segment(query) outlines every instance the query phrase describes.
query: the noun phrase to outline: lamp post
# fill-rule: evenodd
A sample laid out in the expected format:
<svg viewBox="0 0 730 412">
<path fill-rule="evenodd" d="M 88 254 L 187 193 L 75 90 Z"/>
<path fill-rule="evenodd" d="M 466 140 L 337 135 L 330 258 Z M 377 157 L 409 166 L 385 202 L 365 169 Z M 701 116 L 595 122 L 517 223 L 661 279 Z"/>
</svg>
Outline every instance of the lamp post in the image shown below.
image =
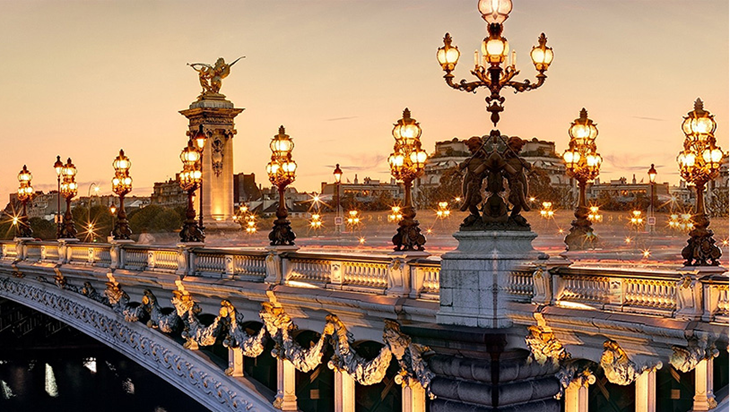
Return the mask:
<svg viewBox="0 0 730 412">
<path fill-rule="evenodd" d="M 54 164 L 54 168 L 56 172 L 57 176 L 57 209 L 56 213 L 57 233 L 56 235 L 57 239 L 61 238 L 62 224 L 60 211 L 61 205 L 61 195 L 60 193 L 61 177 L 64 165 L 59 156 L 58 155 L 56 161 Z"/>
<path fill-rule="evenodd" d="M 486 110 L 491 113 L 491 120 L 496 128 L 489 134 L 495 140 L 502 135 L 496 129 L 501 113 L 504 109 L 503 105 L 505 98 L 499 94 L 504 87 L 512 87 L 517 93 L 536 89 L 543 85 L 547 77 L 545 73 L 552 61 L 554 56 L 552 48 L 546 46 L 547 40 L 543 32 L 538 39 L 538 46 L 534 46 L 530 54 L 533 64 L 538 72 L 536 83 L 532 83 L 528 80 L 521 82 L 511 80 L 521 72 L 516 69 L 516 54 L 513 50 L 508 64 L 509 46 L 507 39 L 502 37 L 503 23 L 508 17 L 512 7 L 512 0 L 479 0 L 478 8 L 487 24 L 489 36 L 483 39 L 481 47 L 482 57 L 477 50 L 474 54 L 474 67 L 470 72 L 478 79 L 469 83 L 465 79 L 455 84 L 452 72 L 455 68 L 460 55 L 458 47 L 452 45 L 452 39 L 449 33 L 445 34 L 443 47 L 439 48 L 437 54 L 437 59 L 445 73 L 444 78 L 447 84 L 454 89 L 469 92 L 475 92 L 480 86 L 490 89 L 490 95 L 485 99 L 487 104 Z"/>
<path fill-rule="evenodd" d="M 27 211 L 27 202 L 33 197 L 33 190 L 31 183 L 32 176 L 25 164 L 18 175 L 19 185 L 18 198 L 22 203 L 22 213 L 19 220 L 19 223 L 16 227 L 16 237 L 23 238 L 31 238 L 34 236 L 28 220 Z"/>
<path fill-rule="evenodd" d="M 719 259 L 722 253 L 715 243 L 713 231 L 708 229 L 710 221 L 705 209 L 704 198 L 704 188 L 709 181 L 718 175 L 722 159 L 726 155 L 717 144 L 714 134 L 716 124 L 711 113 L 704 109 L 702 100 L 698 98 L 694 105 L 694 110 L 688 113 L 683 122 L 682 129 L 685 135 L 684 150 L 680 152 L 677 158 L 681 177 L 688 182 L 694 184 L 696 189 L 696 206 L 693 218 L 694 227 L 689 233 L 688 245 L 681 252 L 687 266 L 700 266 L 719 265 Z"/>
<path fill-rule="evenodd" d="M 186 219 L 180 232 L 180 240 L 185 243 L 192 242 L 203 242 L 205 238 L 203 230 L 197 223 L 195 218 L 196 216 L 193 201 L 194 193 L 201 181 L 202 175 L 200 159 L 200 154 L 196 149 L 192 139 L 189 139 L 187 146 L 181 152 L 180 158 L 183 163 L 183 170 L 180 174 L 180 182 L 181 188 L 187 192 L 187 198 Z"/>
<path fill-rule="evenodd" d="M 128 222 L 124 204 L 124 198 L 132 189 L 132 179 L 129 175 L 129 169 L 131 166 L 131 162 L 122 149 L 120 149 L 119 154 L 111 164 L 115 170 L 115 174 L 112 180 L 112 191 L 119 196 L 120 206 L 117 210 L 117 214 L 114 226 L 112 232 L 113 240 L 129 240 L 132 233 Z"/>
<path fill-rule="evenodd" d="M 295 180 L 296 163 L 292 159 L 291 152 L 294 145 L 289 135 L 285 134 L 285 130 L 284 126 L 280 126 L 278 134 L 273 137 L 270 146 L 272 153 L 271 160 L 267 165 L 266 169 L 271 183 L 277 187 L 279 195 L 279 202 L 273 227 L 269 235 L 270 245 L 274 246 L 287 245 L 294 245 L 295 235 L 291 228 L 290 223 L 287 219 L 288 215 L 285 202 L 285 190 L 287 186 Z"/>
<path fill-rule="evenodd" d="M 90 184 L 87 193 L 87 233 L 85 237 L 85 242 L 90 236 L 93 243 L 95 238 L 94 233 L 94 224 L 91 217 L 91 209 L 93 205 L 91 194 L 91 190 L 93 186 L 95 194 L 98 196 L 99 186 L 95 182 Z"/>
<path fill-rule="evenodd" d="M 66 209 L 63 220 L 63 225 L 60 234 L 60 238 L 69 239 L 75 238 L 77 233 L 71 210 L 71 199 L 78 194 L 78 186 L 75 180 L 77 170 L 75 166 L 72 162 L 71 158 L 67 158 L 67 163 L 63 166 L 62 171 L 63 180 L 60 186 L 60 192 L 66 200 Z"/>
<path fill-rule="evenodd" d="M 653 164 L 652 163 L 648 172 L 650 183 L 650 207 L 648 219 L 648 224 L 650 227 L 650 233 L 654 234 L 656 222 L 655 213 L 655 184 L 656 180 L 657 172 Z"/>
<path fill-rule="evenodd" d="M 587 112 L 584 107 L 580 113 L 580 117 L 574 120 L 569 129 L 570 140 L 568 149 L 563 155 L 568 176 L 577 180 L 579 189 L 579 201 L 574 215 L 577 219 L 572 221 L 570 231 L 564 241 L 569 251 L 576 250 L 583 250 L 594 247 L 597 240 L 592 228 L 592 222 L 588 219 L 589 211 L 586 201 L 586 185 L 588 180 L 593 180 L 599 175 L 599 171 L 602 160 L 601 156 L 597 153 L 595 141 L 598 131 L 594 122 L 587 117 Z"/>
<path fill-rule="evenodd" d="M 199 181 L 198 185 L 199 191 L 199 221 L 198 225 L 201 231 L 204 232 L 203 215 L 203 181 L 202 177 L 203 163 L 203 157 L 205 145 L 207 140 L 207 136 L 204 131 L 204 127 L 202 123 L 199 125 L 199 129 L 192 138 L 195 145 L 195 147 L 199 154 L 199 159 L 201 175 Z"/>
<path fill-rule="evenodd" d="M 396 251 L 423 251 L 427 239 L 420 233 L 419 222 L 415 220 L 416 212 L 412 205 L 411 189 L 413 180 L 423 174 L 427 153 L 421 149 L 420 135 L 422 131 L 417 121 L 410 116 L 410 112 L 407 107 L 403 113 L 403 117 L 396 123 L 392 133 L 395 139 L 394 149 L 388 159 L 392 176 L 398 180 L 402 180 L 404 184 L 405 200 L 403 210 L 403 219 L 398 223 L 399 227 L 396 234 L 392 240 Z"/>
<path fill-rule="evenodd" d="M 343 220 L 341 212 L 340 197 L 340 188 L 341 178 L 343 174 L 339 164 L 337 164 L 333 173 L 335 184 L 335 191 L 334 195 L 335 205 L 335 233 L 340 235 L 342 228 Z"/>
</svg>

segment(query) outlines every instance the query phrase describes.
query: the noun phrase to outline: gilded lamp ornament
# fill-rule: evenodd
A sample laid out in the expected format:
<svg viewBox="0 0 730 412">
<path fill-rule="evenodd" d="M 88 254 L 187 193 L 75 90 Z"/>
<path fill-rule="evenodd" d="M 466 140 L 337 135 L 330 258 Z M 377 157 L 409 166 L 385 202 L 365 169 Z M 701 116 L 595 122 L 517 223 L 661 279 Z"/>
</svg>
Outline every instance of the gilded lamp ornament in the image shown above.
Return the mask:
<svg viewBox="0 0 730 412">
<path fill-rule="evenodd" d="M 64 216 L 62 229 L 60 234 L 60 238 L 64 238 L 71 239 L 75 238 L 77 233 L 71 210 L 71 202 L 78 192 L 78 185 L 75 180 L 77 170 L 75 166 L 72 162 L 71 158 L 68 158 L 67 162 L 62 168 L 61 174 L 62 178 L 62 182 L 60 186 L 60 193 L 66 200 L 66 210 Z"/>
<path fill-rule="evenodd" d="M 487 111 L 491 113 L 491 119 L 495 127 L 498 123 L 505 99 L 499 94 L 504 87 L 512 87 L 517 93 L 536 89 L 543 85 L 547 77 L 545 73 L 548 69 L 554 57 L 552 48 L 547 47 L 547 39 L 543 32 L 538 39 L 538 45 L 533 47 L 530 56 L 535 67 L 538 72 L 535 84 L 527 80 L 520 82 L 511 80 L 521 72 L 516 67 L 516 53 L 513 51 L 508 63 L 509 44 L 506 38 L 502 36 L 504 22 L 509 16 L 512 6 L 511 0 L 480 0 L 478 4 L 479 11 L 486 22 L 489 35 L 481 43 L 481 57 L 476 50 L 474 54 L 474 66 L 470 73 L 478 80 L 468 82 L 463 79 L 458 83 L 454 81 L 454 76 L 451 72 L 455 69 L 459 59 L 460 53 L 457 46 L 453 45 L 453 39 L 447 32 L 443 40 L 444 44 L 437 52 L 437 60 L 445 73 L 444 78 L 447 84 L 454 89 L 470 92 L 474 92 L 481 87 L 489 89 L 491 93 L 486 99 Z"/>
<path fill-rule="evenodd" d="M 25 164 L 18 175 L 19 187 L 17 194 L 18 199 L 22 204 L 22 211 L 17 223 L 16 230 L 16 237 L 25 238 L 33 238 L 33 233 L 29 223 L 27 212 L 27 203 L 31 200 L 34 193 L 31 183 L 32 177 Z"/>
<path fill-rule="evenodd" d="M 586 249 L 595 247 L 597 240 L 592 228 L 592 223 L 589 217 L 590 211 L 586 201 L 586 186 L 588 181 L 597 178 L 603 158 L 597 152 L 595 140 L 598 134 L 598 130 L 595 123 L 587 115 L 587 111 L 583 107 L 578 118 L 574 120 L 568 131 L 570 137 L 569 148 L 562 154 L 568 176 L 577 180 L 579 189 L 579 199 L 574 215 L 577 219 L 572 222 L 570 231 L 564 240 L 569 251 Z"/>
<path fill-rule="evenodd" d="M 124 204 L 124 198 L 132 189 L 132 179 L 129 174 L 129 170 L 131 166 L 131 162 L 122 149 L 120 149 L 119 154 L 111 164 L 115 170 L 115 174 L 112 180 L 112 191 L 119 196 L 120 206 L 116 211 L 117 213 L 112 235 L 115 240 L 129 240 L 132 233 L 128 222 Z"/>
<path fill-rule="evenodd" d="M 294 145 L 289 135 L 286 134 L 284 126 L 280 126 L 278 134 L 273 137 L 270 144 L 270 148 L 272 152 L 271 161 L 267 164 L 266 169 L 270 182 L 277 187 L 279 195 L 279 202 L 274 223 L 272 230 L 269 234 L 270 245 L 275 246 L 292 246 L 296 237 L 295 233 L 291 229 L 290 222 L 287 220 L 288 214 L 285 201 L 285 191 L 287 186 L 295 181 L 295 174 L 297 166 L 293 160 L 291 155 Z"/>
<path fill-rule="evenodd" d="M 392 132 L 395 139 L 394 149 L 388 159 L 392 176 L 398 180 L 404 181 L 405 203 L 402 213 L 403 217 L 399 222 L 397 232 L 392 241 L 396 251 L 423 251 L 426 240 L 420 231 L 419 224 L 415 219 L 416 213 L 412 205 L 412 198 L 411 193 L 413 180 L 422 175 L 424 171 L 427 154 L 421 147 L 420 135 L 422 131 L 417 121 L 411 117 L 410 111 L 407 107 L 403 113 L 403 117 L 397 121 Z"/>
<path fill-rule="evenodd" d="M 715 244 L 713 231 L 708 229 L 710 221 L 705 209 L 704 190 L 707 183 L 718 175 L 722 159 L 726 155 L 716 143 L 714 133 L 716 126 L 713 115 L 704 109 L 702 100 L 698 98 L 695 102 L 693 111 L 689 111 L 682 124 L 682 129 L 685 135 L 684 148 L 678 155 L 677 160 L 681 177 L 689 183 L 694 184 L 696 191 L 696 204 L 695 213 L 692 217 L 693 228 L 689 233 L 690 237 L 681 253 L 686 266 L 698 266 L 719 265 L 721 250 Z"/>
<path fill-rule="evenodd" d="M 179 176 L 179 181 L 181 188 L 187 192 L 187 200 L 186 217 L 180 235 L 181 242 L 203 242 L 205 238 L 203 228 L 199 227 L 195 218 L 196 214 L 193 203 L 193 197 L 201 182 L 202 174 L 200 158 L 200 154 L 196 148 L 192 138 L 190 138 L 187 145 L 182 151 L 180 157 L 183 164 L 183 169 Z M 202 207 L 200 212 L 202 213 Z"/>
</svg>

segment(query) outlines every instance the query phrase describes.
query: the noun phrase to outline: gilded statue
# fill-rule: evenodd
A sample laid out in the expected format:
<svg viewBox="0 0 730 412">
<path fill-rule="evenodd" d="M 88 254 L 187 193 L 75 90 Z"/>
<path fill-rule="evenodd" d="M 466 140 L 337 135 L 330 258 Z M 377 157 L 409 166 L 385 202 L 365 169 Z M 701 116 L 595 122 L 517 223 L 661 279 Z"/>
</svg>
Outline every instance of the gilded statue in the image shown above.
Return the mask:
<svg viewBox="0 0 730 412">
<path fill-rule="evenodd" d="M 223 79 L 227 77 L 230 73 L 230 68 L 237 62 L 246 56 L 242 56 L 228 65 L 222 57 L 218 58 L 214 65 L 211 65 L 203 63 L 188 63 L 199 75 L 199 80 L 203 90 L 201 96 L 219 94 Z"/>
</svg>

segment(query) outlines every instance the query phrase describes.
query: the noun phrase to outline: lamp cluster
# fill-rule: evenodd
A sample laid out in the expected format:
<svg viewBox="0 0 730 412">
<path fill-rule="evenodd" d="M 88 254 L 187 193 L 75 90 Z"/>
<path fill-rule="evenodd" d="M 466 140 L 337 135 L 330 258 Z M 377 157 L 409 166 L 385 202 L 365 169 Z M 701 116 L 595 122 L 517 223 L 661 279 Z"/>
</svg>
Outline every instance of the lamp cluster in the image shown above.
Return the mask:
<svg viewBox="0 0 730 412">
<path fill-rule="evenodd" d="M 180 232 L 180 240 L 183 242 L 203 242 L 205 237 L 202 219 L 202 153 L 205 146 L 206 136 L 203 129 L 203 125 L 201 123 L 198 132 L 193 135 L 189 133 L 189 138 L 187 144 L 181 152 L 180 159 L 183 164 L 183 169 L 179 176 L 179 181 L 181 188 L 187 192 L 187 196 L 186 219 Z M 196 214 L 193 203 L 193 197 L 196 189 L 201 189 L 200 197 L 199 224 L 195 219 Z"/>
<path fill-rule="evenodd" d="M 278 134 L 273 137 L 270 146 L 272 152 L 271 161 L 267 164 L 266 169 L 267 173 L 272 184 L 278 187 L 285 187 L 294 182 L 297 165 L 292 159 L 291 151 L 293 150 L 294 144 L 289 135 L 285 134 L 285 130 L 284 126 L 280 126 Z"/>
<path fill-rule="evenodd" d="M 411 195 L 412 181 L 423 174 L 428 155 L 421 147 L 420 137 L 422 132 L 418 122 L 412 118 L 409 109 L 405 107 L 402 118 L 398 120 L 394 126 L 392 133 L 395 140 L 393 151 L 388 159 L 392 176 L 404 183 L 405 200 L 402 214 L 403 218 L 399 222 L 399 228 L 392 240 L 396 251 L 423 251 L 426 239 L 420 232 L 418 222 L 414 219 L 416 214 L 412 204 Z"/>
<path fill-rule="evenodd" d="M 112 179 L 112 191 L 120 197 L 120 206 L 117 212 L 117 218 L 112 231 L 112 235 L 115 240 L 130 240 L 132 232 L 128 222 L 124 206 L 124 198 L 132 189 L 132 179 L 129 174 L 129 170 L 131 166 L 131 162 L 122 149 L 120 149 L 119 154 L 112 163 L 115 173 Z"/>
<path fill-rule="evenodd" d="M 21 216 L 16 227 L 16 237 L 29 238 L 33 236 L 28 219 L 27 212 L 27 203 L 32 197 L 34 192 L 31 184 L 32 176 L 25 164 L 18 175 L 19 187 L 17 195 L 19 201 L 21 201 L 23 207 Z"/>
<path fill-rule="evenodd" d="M 547 71 L 554 57 L 552 48 L 547 47 L 547 38 L 543 32 L 538 39 L 538 45 L 533 47 L 530 54 L 533 64 L 538 72 L 536 84 L 529 81 L 518 82 L 511 80 L 521 72 L 516 67 L 516 53 L 513 51 L 509 60 L 509 42 L 502 35 L 504 23 L 512 9 L 512 0 L 479 0 L 478 8 L 487 25 L 488 37 L 484 38 L 481 44 L 481 57 L 478 51 L 474 51 L 474 67 L 471 72 L 478 80 L 470 82 L 462 80 L 456 84 L 452 73 L 458 62 L 460 54 L 457 46 L 452 45 L 453 40 L 448 32 L 443 38 L 444 45 L 437 50 L 437 60 L 445 73 L 444 78 L 449 86 L 455 89 L 470 92 L 482 87 L 490 88 L 491 94 L 487 99 L 487 109 L 491 114 L 491 119 L 496 127 L 499 120 L 499 114 L 503 109 L 504 98 L 500 96 L 501 88 L 509 86 L 517 92 L 522 92 L 538 88 L 545 82 Z"/>
<path fill-rule="evenodd" d="M 186 147 L 181 151 L 180 158 L 183 164 L 183 169 L 179 176 L 180 180 L 180 184 L 183 189 L 187 191 L 196 190 L 202 178 L 202 174 L 200 158 L 200 154 L 194 144 L 192 139 L 190 139 Z"/>
<path fill-rule="evenodd" d="M 694 104 L 694 110 L 688 113 L 682 124 L 682 129 L 685 135 L 684 150 L 679 153 L 677 160 L 682 178 L 691 183 L 706 182 L 717 176 L 724 154 L 721 148 L 717 146 L 715 137 L 716 123 L 712 114 L 704 109 L 702 100 L 698 98 Z"/>
<path fill-rule="evenodd" d="M 278 188 L 279 196 L 279 205 L 276 213 L 277 219 L 275 220 L 273 230 L 269 233 L 270 244 L 273 246 L 292 246 L 296 237 L 290 226 L 290 222 L 286 219 L 288 215 L 285 202 L 285 190 L 288 185 L 294 182 L 297 165 L 292 158 L 292 152 L 294 144 L 289 135 L 286 135 L 284 125 L 280 126 L 278 134 L 273 137 L 270 146 L 272 153 L 271 160 L 267 165 L 266 169 L 270 182 Z"/>
<path fill-rule="evenodd" d="M 694 228 L 689 232 L 690 238 L 687 245 L 682 251 L 682 255 L 686 260 L 684 265 L 691 266 L 719 265 L 721 250 L 715 245 L 714 234 L 708 227 L 710 222 L 705 209 L 704 190 L 706 184 L 718 175 L 722 159 L 726 155 L 717 144 L 714 134 L 716 127 L 716 123 L 712 114 L 704 109 L 702 100 L 698 98 L 694 104 L 694 110 L 688 113 L 682 124 L 682 130 L 685 135 L 683 150 L 679 153 L 677 160 L 681 177 L 687 181 L 694 184 L 697 193 L 695 214 L 693 218 Z"/>
<path fill-rule="evenodd" d="M 392 175 L 397 179 L 404 181 L 408 180 L 411 181 L 423 174 L 428 155 L 421 147 L 421 143 L 420 138 L 422 131 L 417 121 L 411 117 L 410 111 L 407 107 L 403 112 L 403 117 L 397 121 L 392 132 L 395 142 L 393 151 L 388 159 Z"/>
<path fill-rule="evenodd" d="M 563 157 L 566 167 L 566 171 L 569 176 L 581 181 L 593 180 L 598 176 L 602 159 L 598 153 L 595 141 L 598 131 L 594 122 L 587 117 L 587 112 L 585 108 L 582 108 L 579 118 L 575 119 L 571 125 L 568 131 L 570 137 L 569 148 L 564 152 Z"/>
</svg>

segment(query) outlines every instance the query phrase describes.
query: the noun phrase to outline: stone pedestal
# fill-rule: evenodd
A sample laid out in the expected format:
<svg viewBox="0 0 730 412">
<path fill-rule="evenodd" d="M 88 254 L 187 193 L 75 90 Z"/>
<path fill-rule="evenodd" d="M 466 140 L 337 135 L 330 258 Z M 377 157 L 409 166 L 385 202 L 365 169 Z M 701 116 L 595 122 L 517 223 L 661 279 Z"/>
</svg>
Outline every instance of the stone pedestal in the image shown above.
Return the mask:
<svg viewBox="0 0 730 412">
<path fill-rule="evenodd" d="M 538 236 L 533 232 L 529 231 L 460 231 L 453 235 L 459 242 L 457 249 L 443 254 L 440 276 L 440 309 L 437 315 L 437 322 L 441 324 L 460 325 L 487 328 L 505 328 L 511 326 L 511 322 L 506 313 L 507 291 L 510 272 L 520 266 L 535 260 L 549 258 L 546 254 L 536 251 L 530 242 Z"/>
<path fill-rule="evenodd" d="M 221 94 L 210 94 L 203 96 L 191 104 L 189 109 L 180 111 L 182 115 L 189 119 L 189 134 L 194 135 L 202 124 L 208 138 L 203 151 L 202 181 L 203 185 L 203 216 L 206 233 L 219 230 L 240 230 L 240 226 L 233 221 L 234 212 L 233 207 L 233 138 L 236 133 L 233 119 L 245 109 L 237 108 Z"/>
</svg>

